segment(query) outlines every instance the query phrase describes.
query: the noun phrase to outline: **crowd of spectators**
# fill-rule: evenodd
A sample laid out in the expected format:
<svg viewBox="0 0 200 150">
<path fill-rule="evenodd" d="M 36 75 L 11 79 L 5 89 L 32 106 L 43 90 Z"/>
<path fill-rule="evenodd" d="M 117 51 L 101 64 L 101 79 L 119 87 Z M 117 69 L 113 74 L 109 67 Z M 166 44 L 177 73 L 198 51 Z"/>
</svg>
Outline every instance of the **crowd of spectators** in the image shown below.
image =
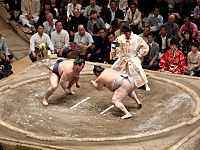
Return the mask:
<svg viewBox="0 0 200 150">
<path fill-rule="evenodd" d="M 105 63 L 113 63 L 114 61 L 110 59 L 110 52 L 113 44 L 116 38 L 123 34 L 122 28 L 124 24 L 129 25 L 133 33 L 137 34 L 145 40 L 149 47 L 149 52 L 146 57 L 141 58 L 142 65 L 145 69 L 149 69 L 181 74 L 186 74 L 200 76 L 200 62 L 199 45 L 200 39 L 198 30 L 200 30 L 200 0 L 4 0 L 6 8 L 11 16 L 10 20 L 14 20 L 30 28 L 29 34 L 33 34 L 30 40 L 30 57 L 32 61 L 37 61 L 37 56 L 39 45 L 44 42 L 49 50 L 50 48 L 52 54 L 56 54 L 60 57 L 78 58 L 81 54 L 89 61 Z M 13 11 L 17 9 L 22 11 L 18 16 L 14 16 Z M 182 65 L 180 70 L 176 67 L 177 63 Z"/>
</svg>

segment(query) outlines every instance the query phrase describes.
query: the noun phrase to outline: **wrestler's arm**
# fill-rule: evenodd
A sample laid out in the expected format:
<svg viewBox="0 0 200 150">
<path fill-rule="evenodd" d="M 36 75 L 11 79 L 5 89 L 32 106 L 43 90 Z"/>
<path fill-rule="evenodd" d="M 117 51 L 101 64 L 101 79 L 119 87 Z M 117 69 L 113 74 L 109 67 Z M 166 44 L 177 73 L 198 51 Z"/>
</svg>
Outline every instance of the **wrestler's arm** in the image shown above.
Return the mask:
<svg viewBox="0 0 200 150">
<path fill-rule="evenodd" d="M 80 77 L 78 76 L 77 75 L 74 79 L 76 84 L 76 87 L 79 88 L 80 88 L 80 82 L 79 81 Z"/>
<path fill-rule="evenodd" d="M 98 80 L 94 81 L 92 80 L 91 82 L 96 89 L 98 90 L 102 90 L 103 88 L 103 82 L 102 82 L 97 79 Z"/>
</svg>

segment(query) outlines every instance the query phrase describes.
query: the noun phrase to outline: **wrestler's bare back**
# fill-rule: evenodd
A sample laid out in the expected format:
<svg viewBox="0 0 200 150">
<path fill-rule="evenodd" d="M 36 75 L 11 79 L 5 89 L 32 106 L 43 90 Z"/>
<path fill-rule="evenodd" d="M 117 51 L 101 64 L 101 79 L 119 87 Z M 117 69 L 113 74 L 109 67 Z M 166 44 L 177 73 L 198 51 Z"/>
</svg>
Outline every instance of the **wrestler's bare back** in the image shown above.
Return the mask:
<svg viewBox="0 0 200 150">
<path fill-rule="evenodd" d="M 107 87 L 110 91 L 113 91 L 113 88 L 115 81 L 121 74 L 122 73 L 118 72 L 117 71 L 110 68 L 106 68 L 100 75 L 97 79 L 96 81 L 98 85 L 98 82 L 100 82 L 104 85 L 103 86 Z M 132 78 L 131 80 L 133 81 Z"/>
<path fill-rule="evenodd" d="M 78 77 L 80 73 L 81 72 L 74 72 L 73 68 L 74 64 L 73 61 L 67 61 L 69 60 L 60 62 L 58 69 L 59 74 L 62 80 L 66 81 L 70 81 L 69 82 Z M 52 68 L 53 70 L 53 65 Z"/>
</svg>

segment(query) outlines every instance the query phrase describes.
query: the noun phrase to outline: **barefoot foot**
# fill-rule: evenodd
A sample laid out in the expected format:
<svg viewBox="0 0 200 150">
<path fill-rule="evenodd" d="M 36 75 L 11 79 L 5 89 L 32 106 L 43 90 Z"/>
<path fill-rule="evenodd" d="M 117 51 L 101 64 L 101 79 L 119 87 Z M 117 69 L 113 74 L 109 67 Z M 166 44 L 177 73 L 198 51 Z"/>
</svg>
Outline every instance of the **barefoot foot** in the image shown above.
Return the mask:
<svg viewBox="0 0 200 150">
<path fill-rule="evenodd" d="M 121 119 L 127 119 L 132 117 L 133 116 L 129 113 L 130 114 L 127 114 L 121 117 Z"/>
<path fill-rule="evenodd" d="M 48 106 L 48 102 L 46 100 L 42 100 L 44 101 L 42 102 L 44 106 Z"/>
</svg>

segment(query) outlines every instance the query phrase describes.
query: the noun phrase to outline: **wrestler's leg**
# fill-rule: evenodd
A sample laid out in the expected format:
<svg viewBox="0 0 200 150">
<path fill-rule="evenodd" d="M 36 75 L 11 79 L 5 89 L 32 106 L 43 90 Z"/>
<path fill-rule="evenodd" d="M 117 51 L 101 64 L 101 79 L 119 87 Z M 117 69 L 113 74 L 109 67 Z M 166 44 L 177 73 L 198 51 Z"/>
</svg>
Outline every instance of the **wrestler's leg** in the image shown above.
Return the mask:
<svg viewBox="0 0 200 150">
<path fill-rule="evenodd" d="M 132 116 L 128 111 L 121 101 L 126 97 L 127 94 L 128 96 L 128 92 L 121 87 L 115 91 L 113 96 L 112 99 L 112 103 L 119 109 L 123 112 L 126 114 L 120 118 L 124 119 L 129 118 Z"/>
<path fill-rule="evenodd" d="M 43 104 L 46 105 L 48 105 L 47 99 L 48 101 L 49 96 L 53 95 L 52 94 L 57 88 L 59 84 L 59 79 L 57 75 L 51 71 L 49 73 L 50 86 L 47 90 L 45 96 L 43 100 Z"/>
<path fill-rule="evenodd" d="M 128 96 L 136 101 L 137 105 L 137 108 L 141 108 L 142 106 L 142 104 L 137 97 L 135 92 L 134 91 L 133 89 L 131 92 L 129 92 Z"/>
</svg>

